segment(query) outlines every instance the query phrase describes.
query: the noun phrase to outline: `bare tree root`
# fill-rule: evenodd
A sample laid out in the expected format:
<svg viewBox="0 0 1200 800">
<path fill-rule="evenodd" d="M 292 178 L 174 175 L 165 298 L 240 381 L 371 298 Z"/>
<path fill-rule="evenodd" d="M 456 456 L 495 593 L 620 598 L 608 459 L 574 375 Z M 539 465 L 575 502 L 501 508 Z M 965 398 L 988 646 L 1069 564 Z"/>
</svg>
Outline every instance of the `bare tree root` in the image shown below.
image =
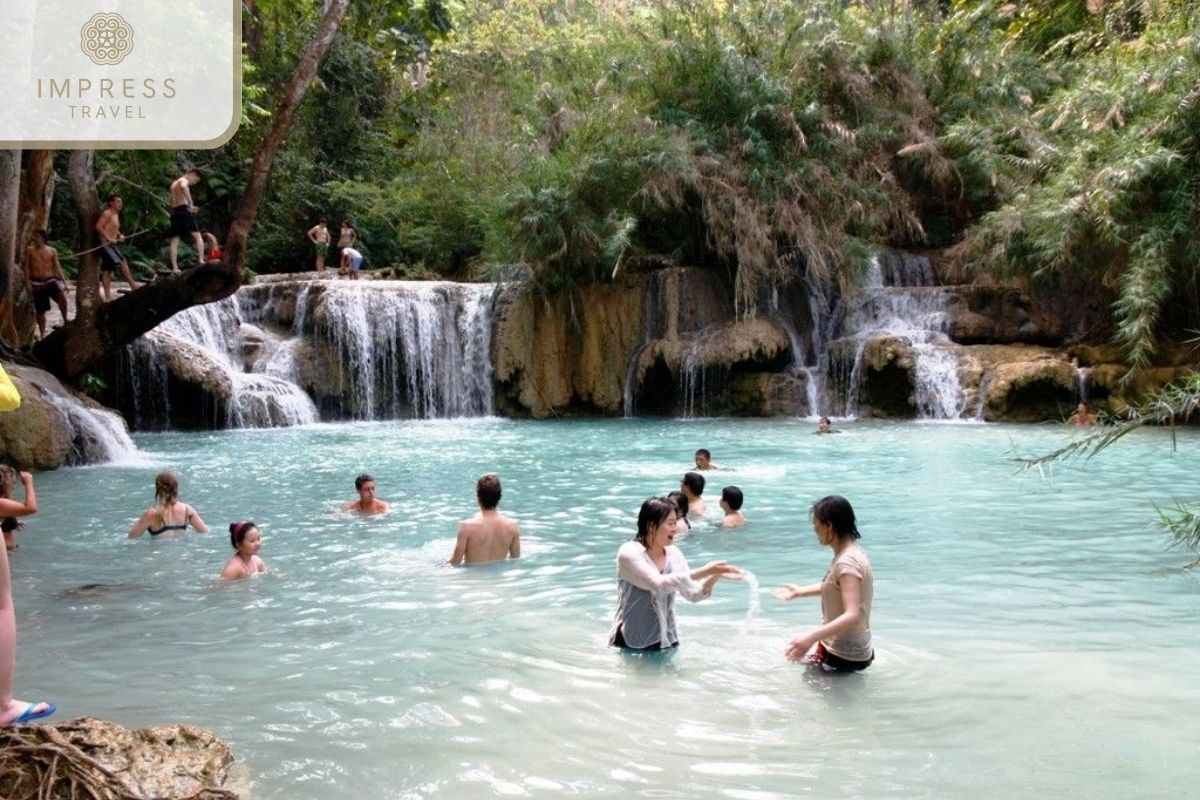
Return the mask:
<svg viewBox="0 0 1200 800">
<path fill-rule="evenodd" d="M 173 794 L 156 793 L 149 797 L 137 789 L 133 769 L 115 770 L 89 753 L 89 749 L 112 764 L 115 752 L 130 742 L 158 745 L 171 742 L 170 736 L 162 736 L 163 727 L 130 733 L 113 726 L 127 735 L 119 745 L 111 741 L 106 723 L 86 718 L 55 726 L 29 725 L 0 728 L 0 796 L 8 800 L 239 800 L 243 795 L 231 790 L 208 785 L 214 778 L 211 760 L 198 775 L 185 768 L 183 775 L 177 766 L 169 783 L 184 790 Z M 132 767 L 135 759 L 128 752 L 123 757 L 127 767 Z"/>
</svg>

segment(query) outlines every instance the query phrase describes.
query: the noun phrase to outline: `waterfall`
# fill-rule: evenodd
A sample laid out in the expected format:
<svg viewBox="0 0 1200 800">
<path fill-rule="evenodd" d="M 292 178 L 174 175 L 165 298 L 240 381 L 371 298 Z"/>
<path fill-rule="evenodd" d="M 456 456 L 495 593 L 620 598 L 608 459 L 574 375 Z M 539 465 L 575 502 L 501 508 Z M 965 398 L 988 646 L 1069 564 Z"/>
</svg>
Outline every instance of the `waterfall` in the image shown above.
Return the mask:
<svg viewBox="0 0 1200 800">
<path fill-rule="evenodd" d="M 162 424 L 168 422 L 171 409 L 165 351 L 179 341 L 191 345 L 198 358 L 227 380 L 230 390 L 225 409 L 225 424 L 229 427 L 270 427 L 313 423 L 318 419 L 315 405 L 305 392 L 291 380 L 278 375 L 246 372 L 242 357 L 242 339 L 248 332 L 268 340 L 272 337 L 261 328 L 244 321 L 237 294 L 218 302 L 195 306 L 173 316 L 125 350 L 125 369 L 133 400 L 135 424 L 140 427 L 147 422 L 145 415 L 148 406 Z"/>
<path fill-rule="evenodd" d="M 828 367 L 828 342 L 831 337 L 834 317 L 824 290 L 805 274 L 803 279 L 805 284 L 810 315 L 812 320 L 811 351 L 806 348 L 804 341 L 790 316 L 780 308 L 778 287 L 772 287 L 767 311 L 788 335 L 793 359 L 787 371 L 793 376 L 804 383 L 808 415 L 814 417 L 822 415 L 827 382 L 825 378 Z"/>
<path fill-rule="evenodd" d="M 1089 388 L 1091 381 L 1092 368 L 1079 366 L 1078 359 L 1072 358 L 1071 363 L 1076 375 L 1076 390 L 1078 402 L 1086 404 L 1090 402 L 1089 397 Z"/>
<path fill-rule="evenodd" d="M 405 417 L 454 417 L 494 414 L 491 351 L 494 285 L 379 281 L 298 281 L 284 277 L 260 281 L 219 302 L 196 306 L 176 315 L 126 349 L 124 356 L 122 396 L 126 412 L 138 427 L 170 425 L 172 413 L 204 425 L 213 401 L 224 404 L 224 424 L 229 427 L 261 427 L 305 424 L 318 421 L 317 401 L 330 417 L 371 420 Z M 172 381 L 201 386 L 196 397 L 183 396 Z"/>
<path fill-rule="evenodd" d="M 329 285 L 323 296 L 323 314 L 314 323 L 314 336 L 325 340 L 343 361 L 336 379 L 352 416 L 362 418 L 489 416 L 494 413 L 491 352 L 493 292 L 492 284 L 414 283 L 340 282 Z"/>
<path fill-rule="evenodd" d="M 845 307 L 844 336 L 854 345 L 854 358 L 847 382 L 844 408 L 847 416 L 854 415 L 858 408 L 864 369 L 863 358 L 869 342 L 884 337 L 898 339 L 908 345 L 913 359 L 913 386 L 918 418 L 955 420 L 963 414 L 964 397 L 958 375 L 957 347 L 947 336 L 947 291 L 933 284 L 936 278 L 927 259 L 909 254 L 883 252 L 874 254 L 868 263 L 862 286 L 847 292 L 843 302 Z"/>
<path fill-rule="evenodd" d="M 71 466 L 104 462 L 129 462 L 138 460 L 136 448 L 128 434 L 123 420 L 115 412 L 85 404 L 70 394 L 46 391 L 46 397 L 66 417 L 67 427 L 71 432 L 71 447 L 67 462 Z"/>
<path fill-rule="evenodd" d="M 663 280 L 662 271 L 651 274 L 647 280 L 644 293 L 642 310 L 643 336 L 641 344 L 631 355 L 627 365 L 622 394 L 623 417 L 634 417 L 636 385 L 639 376 L 637 369 L 643 354 L 653 341 L 661 336 L 661 317 L 660 310 L 662 306 Z"/>
</svg>

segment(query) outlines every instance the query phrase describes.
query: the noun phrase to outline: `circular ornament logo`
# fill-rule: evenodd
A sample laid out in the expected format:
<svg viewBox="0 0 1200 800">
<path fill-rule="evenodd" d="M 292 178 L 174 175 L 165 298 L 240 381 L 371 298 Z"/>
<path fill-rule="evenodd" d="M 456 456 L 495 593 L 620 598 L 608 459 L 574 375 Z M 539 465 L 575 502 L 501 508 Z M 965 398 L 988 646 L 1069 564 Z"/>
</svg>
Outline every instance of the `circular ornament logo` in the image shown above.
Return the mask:
<svg viewBox="0 0 1200 800">
<path fill-rule="evenodd" d="M 96 13 L 81 29 L 81 49 L 96 65 L 113 65 L 118 64 L 133 51 L 133 29 L 121 15 L 114 13 Z"/>
</svg>

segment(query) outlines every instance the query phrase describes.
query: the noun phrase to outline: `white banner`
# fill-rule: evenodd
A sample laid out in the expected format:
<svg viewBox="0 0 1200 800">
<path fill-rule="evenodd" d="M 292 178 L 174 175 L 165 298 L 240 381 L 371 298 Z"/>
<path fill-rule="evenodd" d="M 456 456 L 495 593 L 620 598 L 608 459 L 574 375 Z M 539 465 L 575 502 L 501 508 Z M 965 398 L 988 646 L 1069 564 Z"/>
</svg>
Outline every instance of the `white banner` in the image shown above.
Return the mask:
<svg viewBox="0 0 1200 800">
<path fill-rule="evenodd" d="M 241 117 L 241 51 L 240 6 L 239 0 L 0 0 L 0 78 L 4 87 L 5 108 L 0 117 L 0 147 L 109 148 L 180 148 L 217 147 L 233 136 Z"/>
</svg>

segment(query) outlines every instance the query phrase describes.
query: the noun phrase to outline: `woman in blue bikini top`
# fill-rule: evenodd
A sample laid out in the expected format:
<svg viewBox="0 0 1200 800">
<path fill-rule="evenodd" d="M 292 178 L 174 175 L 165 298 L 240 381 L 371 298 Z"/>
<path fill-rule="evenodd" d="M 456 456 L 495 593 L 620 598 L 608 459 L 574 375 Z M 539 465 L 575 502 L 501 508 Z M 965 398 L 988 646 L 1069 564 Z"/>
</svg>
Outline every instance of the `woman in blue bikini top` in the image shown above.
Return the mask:
<svg viewBox="0 0 1200 800">
<path fill-rule="evenodd" d="M 169 531 L 186 531 L 189 525 L 200 533 L 207 533 L 209 528 L 194 508 L 178 499 L 178 482 L 176 476 L 167 470 L 158 474 L 155 481 L 156 503 L 138 518 L 128 532 L 128 538 L 136 539 L 148 532 L 153 538 Z"/>
</svg>

